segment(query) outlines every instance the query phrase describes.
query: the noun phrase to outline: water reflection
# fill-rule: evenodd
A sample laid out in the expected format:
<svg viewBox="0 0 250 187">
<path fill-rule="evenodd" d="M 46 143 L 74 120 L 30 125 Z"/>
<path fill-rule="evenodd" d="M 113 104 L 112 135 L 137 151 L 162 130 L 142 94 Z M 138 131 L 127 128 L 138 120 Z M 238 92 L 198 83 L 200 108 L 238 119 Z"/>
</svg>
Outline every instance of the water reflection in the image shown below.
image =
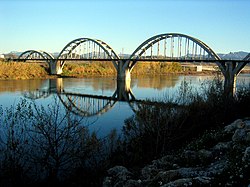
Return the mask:
<svg viewBox="0 0 250 187">
<path fill-rule="evenodd" d="M 87 88 L 90 87 L 94 91 L 100 91 L 115 90 L 117 86 L 116 83 L 116 77 L 91 77 L 87 78 L 66 78 L 63 80 L 64 88 L 67 89 L 73 89 L 78 92 L 83 91 L 83 90 L 88 91 Z M 175 87 L 178 82 L 182 79 L 181 76 L 173 75 L 167 76 L 153 76 L 136 77 L 132 79 L 130 84 L 132 89 L 135 87 L 142 88 L 150 88 L 154 89 L 161 90 L 165 88 Z M 37 79 L 33 80 L 0 80 L 0 93 L 3 92 L 29 91 L 47 89 L 48 85 L 49 79 Z"/>
<path fill-rule="evenodd" d="M 111 89 L 109 90 L 115 89 L 112 94 L 108 95 L 102 91 L 102 94 L 94 93 L 82 93 L 84 88 L 82 90 L 79 86 L 75 89 L 68 86 L 64 87 L 65 79 L 59 78 L 57 79 L 53 79 L 47 80 L 40 84 L 39 83 L 40 88 L 34 87 L 36 89 L 31 89 L 28 91 L 23 92 L 23 96 L 28 99 L 35 100 L 48 97 L 51 95 L 57 95 L 63 105 L 70 111 L 77 115 L 82 116 L 89 117 L 103 114 L 108 111 L 119 101 L 126 101 L 134 112 L 137 103 L 145 102 L 145 101 L 137 99 L 133 93 L 131 87 L 131 81 L 119 80 L 114 81 L 114 79 L 110 79 L 111 82 L 107 84 L 104 89 L 102 84 L 95 84 L 100 82 L 95 80 L 93 86 L 97 91 L 101 89 L 104 90 Z M 160 79 L 156 79 L 160 81 L 153 81 L 151 82 L 146 79 L 143 81 L 138 81 L 137 85 L 145 87 L 149 86 L 153 86 L 160 89 L 164 86 L 161 85 L 173 86 L 179 80 L 175 78 L 170 81 L 165 82 Z M 69 84 L 66 80 L 66 85 Z"/>
<path fill-rule="evenodd" d="M 23 92 L 23 97 L 33 100 L 49 97 L 52 93 L 53 95 L 57 95 L 59 99 L 66 109 L 72 112 L 77 115 L 87 117 L 95 116 L 96 115 L 100 115 L 106 112 L 112 108 L 118 101 L 124 101 L 128 102 L 133 111 L 134 108 L 131 102 L 142 102 L 141 100 L 137 100 L 133 94 L 130 85 L 130 81 L 121 80 L 117 80 L 117 87 L 113 94 L 109 96 L 90 94 L 77 93 L 68 91 L 64 89 L 63 79 L 61 78 L 57 79 L 52 79 L 47 82 L 49 84 L 46 86 L 42 85 L 41 89 Z"/>
</svg>

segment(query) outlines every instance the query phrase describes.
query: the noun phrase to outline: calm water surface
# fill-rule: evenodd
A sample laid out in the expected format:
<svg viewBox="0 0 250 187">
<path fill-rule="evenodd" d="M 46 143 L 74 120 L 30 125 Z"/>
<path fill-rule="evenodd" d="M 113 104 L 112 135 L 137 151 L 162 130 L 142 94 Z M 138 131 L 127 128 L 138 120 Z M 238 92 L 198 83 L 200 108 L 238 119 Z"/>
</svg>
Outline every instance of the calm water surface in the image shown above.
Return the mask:
<svg viewBox="0 0 250 187">
<path fill-rule="evenodd" d="M 54 99 L 60 97 L 62 106 L 66 107 L 69 102 L 74 105 L 74 110 L 77 115 L 82 115 L 88 122 L 92 130 L 96 130 L 98 134 L 102 136 L 110 132 L 111 129 L 115 128 L 119 131 L 124 124 L 124 120 L 132 116 L 134 113 L 129 102 L 123 101 L 109 101 L 104 98 L 99 98 L 95 96 L 106 96 L 108 99 L 120 91 L 117 90 L 117 81 L 115 77 L 97 77 L 93 78 L 70 78 L 47 80 L 0 80 L 0 105 L 4 108 L 16 105 L 20 100 L 25 98 L 29 101 L 33 101 L 38 105 L 47 105 L 53 103 Z M 184 80 L 185 81 L 191 84 L 193 89 L 201 89 L 202 82 L 211 80 L 215 78 L 214 76 L 181 76 L 174 75 L 170 76 L 166 76 L 131 78 L 129 96 L 137 100 L 142 100 L 149 99 L 160 100 L 166 98 L 174 98 L 177 94 L 180 87 Z M 244 84 L 250 85 L 250 74 L 241 74 L 237 80 L 237 86 Z M 60 96 L 57 91 L 66 93 L 66 95 Z M 67 93 L 71 93 L 70 97 Z"/>
</svg>

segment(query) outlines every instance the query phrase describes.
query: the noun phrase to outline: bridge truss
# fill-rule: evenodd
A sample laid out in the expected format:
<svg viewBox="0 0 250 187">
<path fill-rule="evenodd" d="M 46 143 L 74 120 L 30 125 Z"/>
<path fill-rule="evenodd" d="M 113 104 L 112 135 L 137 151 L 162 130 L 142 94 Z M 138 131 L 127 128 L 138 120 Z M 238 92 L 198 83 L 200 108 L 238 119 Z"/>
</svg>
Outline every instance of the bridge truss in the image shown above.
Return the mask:
<svg viewBox="0 0 250 187">
<path fill-rule="evenodd" d="M 187 35 L 176 33 L 165 33 L 167 34 L 162 34 L 154 36 L 148 39 L 141 44 L 131 55 L 127 64 L 130 70 L 133 68 L 137 61 L 149 60 L 151 61 L 155 60 L 166 61 L 178 61 L 178 60 L 182 61 L 187 60 L 187 61 L 194 60 L 200 61 L 202 60 L 206 61 L 213 60 L 220 60 L 220 57 L 206 44 L 200 40 L 196 38 Z"/>
<path fill-rule="evenodd" d="M 88 38 L 79 38 L 70 42 L 63 48 L 58 57 L 57 60 L 62 68 L 64 65 L 66 60 L 75 59 L 89 60 L 100 59 L 104 59 L 112 61 L 116 69 L 118 68 L 117 59 L 119 59 L 119 57 L 111 47 L 106 43 L 100 40 Z"/>
<path fill-rule="evenodd" d="M 246 61 L 250 61 L 250 53 L 242 60 Z"/>
<path fill-rule="evenodd" d="M 54 59 L 54 56 L 51 54 L 47 52 L 39 50 L 40 51 L 34 50 L 28 50 L 24 52 L 19 55 L 18 60 L 23 60 L 25 61 L 30 59 L 41 60 L 45 60 L 49 62 L 50 61 Z"/>
</svg>

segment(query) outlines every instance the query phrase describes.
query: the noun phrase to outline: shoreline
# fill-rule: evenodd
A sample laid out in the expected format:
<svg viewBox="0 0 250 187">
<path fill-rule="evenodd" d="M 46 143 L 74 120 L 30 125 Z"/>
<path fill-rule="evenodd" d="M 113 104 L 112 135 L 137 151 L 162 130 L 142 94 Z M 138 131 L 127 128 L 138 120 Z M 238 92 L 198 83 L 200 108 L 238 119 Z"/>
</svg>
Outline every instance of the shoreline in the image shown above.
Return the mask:
<svg viewBox="0 0 250 187">
<path fill-rule="evenodd" d="M 65 64 L 62 75 L 50 75 L 48 65 L 44 63 L 32 63 L 4 62 L 0 62 L 0 80 L 16 80 L 39 79 L 44 79 L 67 78 L 73 78 L 96 77 L 108 77 L 110 76 L 115 77 L 117 73 L 112 63 L 104 63 L 100 62 L 94 63 L 89 63 L 75 64 L 71 63 Z M 147 63 L 139 63 L 135 67 L 131 73 L 131 77 L 144 76 L 164 76 L 175 75 L 179 76 L 184 75 L 200 76 L 217 75 L 222 75 L 221 71 L 210 71 L 206 70 L 202 71 L 198 71 L 194 68 L 187 68 L 183 69 L 180 64 L 176 63 L 171 64 Z M 244 70 L 244 68 L 240 74 L 249 74 L 250 70 Z"/>
<path fill-rule="evenodd" d="M 8 77 L 1 77 L 0 75 L 0 80 L 27 80 L 44 79 L 48 79 L 65 78 L 82 78 L 99 77 L 115 77 L 117 76 L 113 74 L 109 75 L 100 75 L 96 74 L 88 75 L 69 76 L 61 75 L 49 75 L 49 74 L 46 76 L 35 76 L 22 78 L 16 77 L 18 78 Z M 141 77 L 147 77 L 164 76 L 190 76 L 202 76 L 215 75 L 219 73 L 203 73 L 199 72 L 199 73 L 188 72 L 186 73 L 175 73 L 157 74 L 145 74 L 137 75 L 131 74 L 131 78 L 135 78 L 140 76 Z"/>
</svg>

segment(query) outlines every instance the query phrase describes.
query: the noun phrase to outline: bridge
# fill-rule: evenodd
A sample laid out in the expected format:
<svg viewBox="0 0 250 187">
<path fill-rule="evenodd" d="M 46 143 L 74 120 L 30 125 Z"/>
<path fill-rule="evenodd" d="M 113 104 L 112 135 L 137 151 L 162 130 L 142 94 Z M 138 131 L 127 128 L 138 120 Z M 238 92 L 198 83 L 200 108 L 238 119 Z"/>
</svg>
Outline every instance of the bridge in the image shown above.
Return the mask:
<svg viewBox="0 0 250 187">
<path fill-rule="evenodd" d="M 28 50 L 21 54 L 17 60 L 21 61 L 34 60 L 44 61 L 48 62 L 51 74 L 55 74 L 60 75 L 66 62 L 69 61 L 111 61 L 113 64 L 117 72 L 117 79 L 123 81 L 129 81 L 131 78 L 130 74 L 137 62 L 141 61 L 162 62 L 189 62 L 216 63 L 225 78 L 224 85 L 226 94 L 232 95 L 234 93 L 236 86 L 236 79 L 238 74 L 239 74 L 246 64 L 250 62 L 250 53 L 242 60 L 222 60 L 207 44 L 196 38 L 184 34 L 176 33 L 167 33 L 154 36 L 148 39 L 136 48 L 129 58 L 125 59 L 120 58 L 109 45 L 101 40 L 88 38 L 79 38 L 70 42 L 62 49 L 57 58 L 55 58 L 48 53 L 42 51 Z"/>
</svg>

